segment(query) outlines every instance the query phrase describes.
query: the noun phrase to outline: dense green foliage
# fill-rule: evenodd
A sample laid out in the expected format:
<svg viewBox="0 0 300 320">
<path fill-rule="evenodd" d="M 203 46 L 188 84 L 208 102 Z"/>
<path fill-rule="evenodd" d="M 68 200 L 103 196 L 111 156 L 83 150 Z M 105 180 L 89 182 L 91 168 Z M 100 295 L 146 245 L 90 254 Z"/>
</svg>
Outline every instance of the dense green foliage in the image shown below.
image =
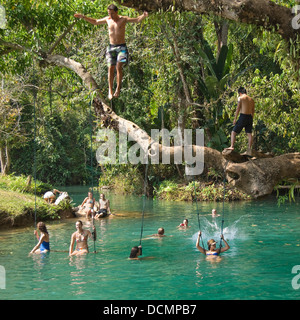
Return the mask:
<svg viewBox="0 0 300 320">
<path fill-rule="evenodd" d="M 300 147 L 299 133 L 300 101 L 299 80 L 300 72 L 289 46 L 277 34 L 252 26 L 228 22 L 227 45 L 219 49 L 218 28 L 223 28 L 226 22 L 217 17 L 197 15 L 189 12 L 175 12 L 171 11 L 152 13 L 142 24 L 127 25 L 126 33 L 131 62 L 124 70 L 123 86 L 120 98 L 114 102 L 113 107 L 117 114 L 134 122 L 150 133 L 151 128 L 166 128 L 170 130 L 178 126 L 179 119 L 183 128 L 205 128 L 205 145 L 221 150 L 228 145 L 237 99 L 238 86 L 245 86 L 257 104 L 254 122 L 255 134 L 255 149 L 276 154 L 299 151 Z M 6 29 L 0 29 L 0 40 L 26 46 L 26 51 L 10 50 L 0 44 L 0 75 L 2 79 L 0 107 L 0 148 L 8 145 L 11 158 L 11 172 L 28 175 L 33 173 L 33 154 L 36 147 L 37 179 L 57 185 L 91 183 L 90 115 L 90 94 L 81 81 L 72 71 L 42 64 L 33 53 L 40 50 L 47 52 L 58 38 L 74 20 L 73 14 L 77 11 L 92 17 L 102 17 L 107 15 L 106 9 L 110 1 L 97 1 L 69 0 L 63 1 L 3 0 L 2 5 L 6 8 L 7 22 Z M 107 95 L 107 69 L 104 56 L 108 38 L 106 26 L 93 26 L 79 19 L 71 30 L 55 49 L 53 53 L 64 55 L 82 63 L 95 78 L 103 93 Z M 169 168 L 153 168 L 153 174 L 159 181 L 178 175 L 178 167 L 169 165 Z M 141 168 L 116 167 L 116 169 L 107 168 L 107 173 L 101 177 L 101 183 L 108 184 L 108 179 L 121 172 L 133 172 Z M 246 135 L 240 134 L 236 146 L 240 152 L 246 148 Z M 137 16 L 138 12 L 119 6 L 120 15 Z M 93 156 L 93 177 L 99 177 L 100 171 Z M 36 146 L 34 144 L 34 108 L 36 117 Z M 94 136 L 99 121 L 93 117 Z M 293 6 L 294 2 L 289 2 L 275 1 L 283 5 Z M 128 186 L 135 183 L 129 180 Z"/>
</svg>

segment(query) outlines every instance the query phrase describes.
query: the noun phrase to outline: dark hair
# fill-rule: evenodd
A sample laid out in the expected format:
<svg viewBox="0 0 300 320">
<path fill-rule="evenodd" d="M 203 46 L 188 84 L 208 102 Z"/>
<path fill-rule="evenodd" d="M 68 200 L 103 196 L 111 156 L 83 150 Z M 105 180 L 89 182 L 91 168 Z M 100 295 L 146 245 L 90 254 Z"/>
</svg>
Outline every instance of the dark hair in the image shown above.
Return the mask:
<svg viewBox="0 0 300 320">
<path fill-rule="evenodd" d="M 158 234 L 163 235 L 164 233 L 164 228 L 159 228 L 158 230 Z"/>
<path fill-rule="evenodd" d="M 238 90 L 238 93 L 247 94 L 247 92 L 245 88 L 244 87 L 240 87 Z"/>
<path fill-rule="evenodd" d="M 131 250 L 129 258 L 136 258 L 139 250 L 138 246 L 134 246 Z"/>
<path fill-rule="evenodd" d="M 113 5 L 115 4 L 110 4 L 107 9 L 110 10 L 114 10 L 116 13 L 118 10 L 117 6 Z"/>
<path fill-rule="evenodd" d="M 83 224 L 81 220 L 78 220 L 75 222 L 79 222 L 81 225 L 82 227 Z"/>
<path fill-rule="evenodd" d="M 41 232 L 49 234 L 48 233 L 46 226 L 44 222 L 39 222 L 37 225 L 38 228 Z"/>
</svg>

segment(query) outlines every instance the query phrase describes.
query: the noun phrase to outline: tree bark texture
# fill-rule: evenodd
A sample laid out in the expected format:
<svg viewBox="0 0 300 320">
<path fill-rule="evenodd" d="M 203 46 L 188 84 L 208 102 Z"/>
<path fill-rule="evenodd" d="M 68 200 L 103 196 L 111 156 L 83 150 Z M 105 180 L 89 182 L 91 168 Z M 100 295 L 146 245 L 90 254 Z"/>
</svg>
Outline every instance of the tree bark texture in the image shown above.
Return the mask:
<svg viewBox="0 0 300 320">
<path fill-rule="evenodd" d="M 292 19 L 296 16 L 293 13 L 291 8 L 284 7 L 267 0 L 154 0 L 150 1 L 146 0 L 118 0 L 119 4 L 139 10 L 145 10 L 150 12 L 161 10 L 159 9 L 167 10 L 173 7 L 178 10 L 185 11 L 190 11 L 201 14 L 206 13 L 210 13 L 222 17 L 226 19 L 253 25 L 260 26 L 268 30 L 274 30 L 280 34 L 283 38 L 287 40 L 291 39 L 295 40 L 299 31 L 292 28 Z"/>
</svg>

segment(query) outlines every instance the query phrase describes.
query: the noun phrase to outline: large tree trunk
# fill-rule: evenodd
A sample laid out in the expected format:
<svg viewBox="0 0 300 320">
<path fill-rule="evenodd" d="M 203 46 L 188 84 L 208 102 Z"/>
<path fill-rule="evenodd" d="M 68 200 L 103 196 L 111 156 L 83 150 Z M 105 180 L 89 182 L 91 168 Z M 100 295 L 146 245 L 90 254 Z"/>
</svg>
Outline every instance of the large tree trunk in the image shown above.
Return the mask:
<svg viewBox="0 0 300 320">
<path fill-rule="evenodd" d="M 193 146 L 193 154 L 200 154 L 201 150 L 204 154 L 204 171 L 213 168 L 219 171 L 223 171 L 226 165 L 226 175 L 229 182 L 233 186 L 245 192 L 255 198 L 261 197 L 270 194 L 274 188 L 282 179 L 291 178 L 291 177 L 300 179 L 300 153 L 282 155 L 277 157 L 268 156 L 258 153 L 253 154 L 258 158 L 252 159 L 246 156 L 237 154 L 232 151 L 229 155 L 223 154 L 217 150 L 205 147 Z M 152 141 L 151 137 L 142 129 L 134 123 L 119 116 L 110 108 L 104 103 L 102 95 L 94 79 L 85 69 L 81 64 L 71 59 L 56 55 L 48 55 L 44 58 L 47 62 L 66 67 L 76 72 L 82 79 L 88 88 L 97 92 L 97 96 L 94 100 L 94 106 L 96 114 L 101 118 L 106 128 L 112 128 L 117 131 L 126 132 L 131 139 L 139 144 L 143 150 L 148 151 L 151 149 L 158 150 L 159 155 L 160 162 L 163 154 L 170 154 L 170 162 L 174 164 L 174 159 L 180 152 L 184 162 L 184 148 L 179 146 L 167 147 Z M 151 152 L 148 157 L 151 159 Z"/>
<path fill-rule="evenodd" d="M 248 161 L 241 163 L 229 162 L 226 168 L 226 173 L 228 181 L 231 185 L 241 190 L 255 198 L 261 197 L 270 194 L 278 183 L 284 179 L 293 178 L 300 179 L 300 153 L 294 153 L 292 154 L 286 154 L 279 156 L 270 158 L 250 159 Z"/>
<path fill-rule="evenodd" d="M 270 194 L 275 186 L 280 180 L 291 177 L 300 179 L 300 153 L 289 154 L 271 158 L 263 158 L 255 159 L 233 153 L 225 154 L 210 148 L 198 146 L 193 146 L 193 154 L 204 154 L 204 171 L 213 168 L 219 171 L 223 171 L 226 167 L 226 173 L 228 180 L 231 184 L 256 198 Z M 170 163 L 174 163 L 174 158 L 176 158 L 180 153 L 184 162 L 185 160 L 184 148 L 180 146 L 174 146 L 172 147 L 164 146 L 152 140 L 148 133 L 134 123 L 119 116 L 105 103 L 102 93 L 92 75 L 79 63 L 71 59 L 58 55 L 54 55 L 43 53 L 39 53 L 40 57 L 44 59 L 47 63 L 53 64 L 73 70 L 82 79 L 85 84 L 91 91 L 95 91 L 96 95 L 93 102 L 96 114 L 101 118 L 105 127 L 124 132 L 144 150 L 148 155 L 150 159 L 154 157 L 150 150 L 158 152 L 160 161 L 163 154 L 170 154 Z M 15 44 L 5 42 L 6 47 L 16 50 L 28 51 L 28 49 Z M 257 157 L 262 155 L 256 154 Z"/>
<path fill-rule="evenodd" d="M 215 15 L 220 16 L 226 19 L 264 27 L 265 29 L 274 30 L 280 34 L 283 38 L 287 40 L 291 39 L 295 40 L 299 31 L 292 28 L 292 21 L 295 16 L 291 8 L 284 7 L 267 0 L 154 0 L 150 1 L 146 0 L 117 0 L 121 4 L 138 10 L 155 11 L 162 9 L 166 10 L 173 6 L 179 10 L 186 11 L 190 11 L 198 13 L 211 13 Z"/>
<path fill-rule="evenodd" d="M 7 143 L 5 143 L 5 146 L 1 146 L 0 149 L 0 154 L 1 170 L 1 174 L 4 175 L 8 174 L 9 172 L 11 163 L 10 160 L 9 148 Z"/>
</svg>

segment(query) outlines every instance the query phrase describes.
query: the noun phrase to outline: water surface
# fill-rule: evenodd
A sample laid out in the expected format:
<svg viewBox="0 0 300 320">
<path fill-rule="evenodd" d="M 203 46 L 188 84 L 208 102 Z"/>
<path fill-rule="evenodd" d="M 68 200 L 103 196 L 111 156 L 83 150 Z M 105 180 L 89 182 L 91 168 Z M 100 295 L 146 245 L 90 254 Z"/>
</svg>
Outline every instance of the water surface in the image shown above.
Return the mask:
<svg viewBox="0 0 300 320">
<path fill-rule="evenodd" d="M 278 208 L 275 198 L 262 201 L 225 203 L 225 216 L 224 235 L 232 249 L 223 254 L 220 262 L 208 261 L 195 247 L 198 230 L 198 222 L 195 204 L 188 203 L 146 200 L 143 238 L 155 233 L 159 227 L 164 227 L 167 237 L 160 239 L 152 238 L 142 241 L 143 249 L 143 257 L 152 258 L 138 261 L 128 259 L 131 248 L 140 243 L 142 198 L 107 194 L 115 216 L 95 222 L 98 238 L 95 244 L 97 254 L 91 253 L 81 257 L 67 257 L 71 234 L 75 231 L 75 219 L 47 223 L 49 232 L 52 252 L 44 254 L 27 255 L 35 244 L 32 227 L 0 232 L 0 265 L 6 268 L 6 289 L 0 289 L 0 299 L 68 299 L 135 300 L 156 299 L 174 300 L 231 299 L 300 299 L 300 291 L 293 288 L 292 281 L 296 274 L 292 274 L 292 268 L 296 265 L 300 265 L 300 226 L 299 203 L 288 203 Z M 214 206 L 222 214 L 222 203 L 199 203 L 200 219 L 204 242 L 212 237 L 219 242 L 221 217 L 212 218 L 210 214 Z M 87 187 L 66 188 L 76 204 L 80 203 L 87 193 Z M 190 229 L 180 231 L 176 228 L 184 218 L 189 219 Z M 86 228 L 91 228 L 91 222 L 82 219 Z M 89 240 L 89 248 L 93 251 L 93 241 Z"/>
</svg>

